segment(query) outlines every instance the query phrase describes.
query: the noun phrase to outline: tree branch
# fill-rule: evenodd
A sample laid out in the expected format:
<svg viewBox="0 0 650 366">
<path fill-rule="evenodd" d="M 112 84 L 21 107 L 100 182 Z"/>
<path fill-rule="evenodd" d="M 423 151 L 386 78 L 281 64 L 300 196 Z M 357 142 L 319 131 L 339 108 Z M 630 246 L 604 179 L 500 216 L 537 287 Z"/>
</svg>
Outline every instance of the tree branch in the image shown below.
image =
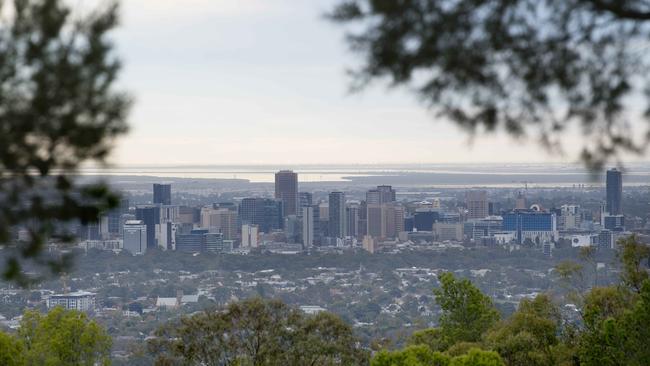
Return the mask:
<svg viewBox="0 0 650 366">
<path fill-rule="evenodd" d="M 596 10 L 601 11 L 605 11 L 610 13 L 621 19 L 635 20 L 639 21 L 643 21 L 650 20 L 650 12 L 632 9 L 626 6 L 627 1 L 615 0 L 583 0 L 586 2 L 591 4 Z"/>
</svg>

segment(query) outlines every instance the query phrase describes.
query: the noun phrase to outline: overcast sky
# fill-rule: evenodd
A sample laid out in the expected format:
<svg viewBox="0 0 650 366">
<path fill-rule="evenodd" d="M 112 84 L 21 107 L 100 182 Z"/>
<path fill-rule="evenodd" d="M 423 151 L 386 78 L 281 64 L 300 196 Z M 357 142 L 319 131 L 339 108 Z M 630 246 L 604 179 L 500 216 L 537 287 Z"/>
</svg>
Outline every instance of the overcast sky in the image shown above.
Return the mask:
<svg viewBox="0 0 650 366">
<path fill-rule="evenodd" d="M 345 70 L 356 65 L 358 60 L 349 53 L 344 42 L 342 29 L 323 19 L 323 14 L 335 1 L 325 0 L 122 0 L 122 27 L 115 34 L 119 53 L 125 64 L 120 84 L 134 96 L 136 103 L 130 118 L 131 132 L 118 142 L 111 161 L 119 165 L 164 164 L 246 164 L 395 163 L 571 161 L 571 158 L 550 157 L 539 148 L 515 143 L 504 137 L 477 139 L 470 148 L 468 136 L 448 122 L 437 120 L 419 104 L 414 96 L 402 90 L 390 90 L 379 84 L 359 94 L 350 95 Z"/>
</svg>

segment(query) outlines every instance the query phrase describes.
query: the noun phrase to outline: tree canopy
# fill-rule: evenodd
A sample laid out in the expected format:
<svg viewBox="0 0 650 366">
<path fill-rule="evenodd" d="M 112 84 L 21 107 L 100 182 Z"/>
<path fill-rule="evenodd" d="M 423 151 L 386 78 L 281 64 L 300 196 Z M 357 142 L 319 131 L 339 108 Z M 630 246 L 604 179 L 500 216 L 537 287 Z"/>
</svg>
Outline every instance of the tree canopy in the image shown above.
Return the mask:
<svg viewBox="0 0 650 366">
<path fill-rule="evenodd" d="M 440 278 L 440 288 L 434 290 L 437 304 L 442 308 L 442 314 L 439 320 L 439 324 L 442 336 L 453 342 L 474 342 L 480 340 L 481 335 L 499 319 L 499 313 L 494 307 L 490 298 L 484 294 L 467 279 L 457 279 L 450 273 L 444 273 Z"/>
<path fill-rule="evenodd" d="M 96 221 L 100 212 L 116 205 L 117 199 L 104 184 L 78 184 L 74 176 L 81 163 L 92 161 L 102 164 L 115 138 L 126 131 L 126 118 L 130 102 L 128 97 L 113 87 L 121 65 L 113 53 L 113 46 L 108 34 L 118 23 L 116 2 L 108 2 L 96 11 L 86 14 L 75 13 L 67 2 L 60 0 L 16 0 L 0 2 L 0 138 L 0 245 L 8 247 L 7 263 L 2 267 L 2 277 L 24 285 L 44 274 L 42 270 L 49 269 L 56 274 L 71 262 L 69 256 L 53 257 L 45 255 L 44 247 L 50 237 L 64 244 L 73 240 L 68 224 Z M 27 277 L 25 264 L 37 276 Z M 18 239 L 18 230 L 23 230 L 28 234 Z"/>
<path fill-rule="evenodd" d="M 156 333 L 156 338 L 150 341 L 149 347 L 158 365 L 249 365 L 253 366 L 260 365 L 363 365 L 368 363 L 367 351 L 361 350 L 350 326 L 333 314 L 324 312 L 313 315 L 308 315 L 279 301 L 255 298 L 229 304 L 223 309 L 209 311 L 186 317 L 160 328 Z"/>
<path fill-rule="evenodd" d="M 650 6 L 644 0 L 517 0 L 513 1 L 469 0 L 342 0 L 328 16 L 335 21 L 350 25 L 347 40 L 352 50 L 362 55 L 362 64 L 353 72 L 355 88 L 360 88 L 377 79 L 388 80 L 391 86 L 406 86 L 440 116 L 450 120 L 471 133 L 503 130 L 515 137 L 534 137 L 552 152 L 562 152 L 562 136 L 568 131 L 580 131 L 583 135 L 581 158 L 590 168 L 601 169 L 606 162 L 620 158 L 621 153 L 642 153 L 650 137 L 648 122 L 650 101 L 646 93 L 650 83 L 645 45 L 650 34 Z"/>
<path fill-rule="evenodd" d="M 56 307 L 45 315 L 34 311 L 27 311 L 21 321 L 19 331 L 14 335 L 10 335 L 0 332 L 0 364 L 11 366 L 43 365 L 54 366 L 83 366 L 106 365 L 110 364 L 110 351 L 112 342 L 111 338 L 104 329 L 94 321 L 89 319 L 85 313 Z"/>
</svg>

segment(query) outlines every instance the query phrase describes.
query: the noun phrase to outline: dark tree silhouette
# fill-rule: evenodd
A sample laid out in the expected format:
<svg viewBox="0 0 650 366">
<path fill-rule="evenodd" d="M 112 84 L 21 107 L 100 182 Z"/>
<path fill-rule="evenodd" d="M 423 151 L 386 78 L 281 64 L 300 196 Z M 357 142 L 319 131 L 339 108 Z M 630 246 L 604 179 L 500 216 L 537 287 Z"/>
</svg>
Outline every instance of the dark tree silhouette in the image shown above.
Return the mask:
<svg viewBox="0 0 650 366">
<path fill-rule="evenodd" d="M 44 249 L 52 237 L 62 243 L 72 242 L 73 236 L 66 228 L 71 223 L 85 223 L 97 219 L 100 211 L 116 206 L 116 196 L 103 184 L 79 184 L 74 175 L 81 164 L 88 161 L 103 162 L 115 137 L 127 131 L 125 121 L 130 102 L 125 94 L 114 91 L 113 85 L 121 65 L 113 54 L 113 46 L 106 34 L 117 25 L 117 4 L 113 2 L 90 14 L 74 14 L 66 2 L 58 0 L 16 0 L 12 2 L 0 2 L 0 97 L 0 247 L 6 260 L 2 267 L 2 278 L 24 285 L 45 275 L 47 271 L 58 273 L 71 261 L 68 255 L 50 257 Z M 27 240 L 18 241 L 17 230 L 28 230 Z M 34 275 L 26 275 L 26 266 Z"/>
<path fill-rule="evenodd" d="M 620 163 L 622 153 L 643 153 L 650 136 L 647 123 L 650 116 L 647 44 L 650 34 L 650 3 L 643 0 L 344 0 L 328 15 L 332 20 L 351 26 L 347 38 L 350 48 L 364 56 L 363 65 L 353 72 L 354 87 L 362 87 L 376 79 L 387 79 L 391 86 L 408 86 L 440 116 L 449 119 L 473 134 L 503 130 L 516 138 L 537 137 L 543 146 L 555 153 L 563 153 L 561 137 L 568 130 L 579 126 L 584 135 L 581 158 L 589 168 L 598 170 L 611 160 Z"/>
</svg>

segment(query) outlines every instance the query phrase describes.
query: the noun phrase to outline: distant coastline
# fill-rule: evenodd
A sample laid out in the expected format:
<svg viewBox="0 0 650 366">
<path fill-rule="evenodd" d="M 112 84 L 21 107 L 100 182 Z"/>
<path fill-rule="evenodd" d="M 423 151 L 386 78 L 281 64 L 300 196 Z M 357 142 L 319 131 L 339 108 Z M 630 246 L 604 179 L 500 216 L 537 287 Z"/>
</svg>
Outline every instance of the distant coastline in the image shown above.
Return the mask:
<svg viewBox="0 0 650 366">
<path fill-rule="evenodd" d="M 223 165 L 205 166 L 189 165 L 185 167 L 175 165 L 171 166 L 142 166 L 95 168 L 84 168 L 79 172 L 82 176 L 93 177 L 101 176 L 111 181 L 121 180 L 134 181 L 162 180 L 177 181 L 197 180 L 218 182 L 224 184 L 265 184 L 274 182 L 274 174 L 277 170 L 290 168 L 298 172 L 301 184 L 335 184 L 358 185 L 391 184 L 399 186 L 466 187 L 476 186 L 495 187 L 520 187 L 524 184 L 534 187 L 602 186 L 603 175 L 593 175 L 578 164 L 516 164 L 412 164 L 352 165 L 297 165 L 293 166 L 279 165 Z M 624 184 L 630 186 L 639 186 L 650 185 L 650 163 L 631 163 L 625 166 Z"/>
</svg>

